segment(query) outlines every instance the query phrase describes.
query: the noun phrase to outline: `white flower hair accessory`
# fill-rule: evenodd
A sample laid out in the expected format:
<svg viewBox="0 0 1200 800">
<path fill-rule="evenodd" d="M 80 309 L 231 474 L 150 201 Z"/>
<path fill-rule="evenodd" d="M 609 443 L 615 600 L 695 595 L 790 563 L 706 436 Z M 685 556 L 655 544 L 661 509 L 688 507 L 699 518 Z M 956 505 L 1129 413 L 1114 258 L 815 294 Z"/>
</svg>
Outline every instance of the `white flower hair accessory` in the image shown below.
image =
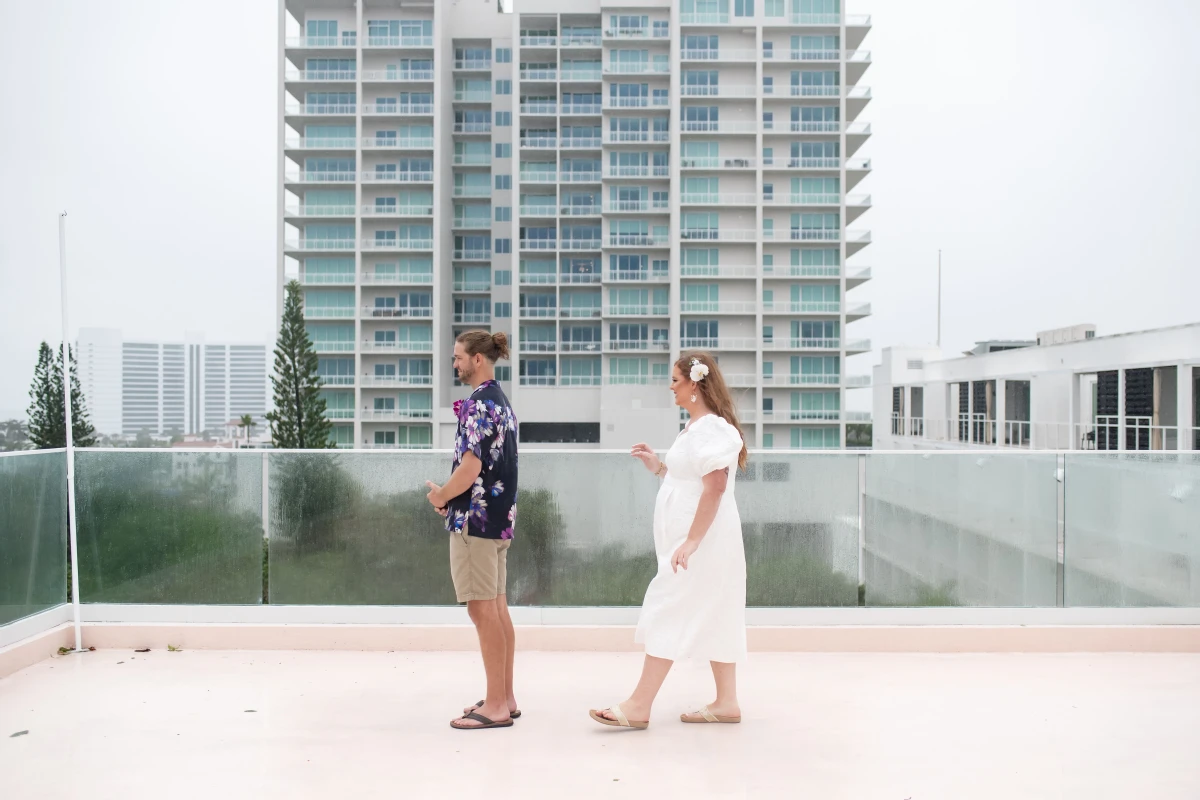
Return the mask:
<svg viewBox="0 0 1200 800">
<path fill-rule="evenodd" d="M 709 373 L 709 367 L 701 362 L 698 358 L 693 358 L 690 363 L 690 378 L 692 382 L 699 382 L 705 378 Z"/>
</svg>

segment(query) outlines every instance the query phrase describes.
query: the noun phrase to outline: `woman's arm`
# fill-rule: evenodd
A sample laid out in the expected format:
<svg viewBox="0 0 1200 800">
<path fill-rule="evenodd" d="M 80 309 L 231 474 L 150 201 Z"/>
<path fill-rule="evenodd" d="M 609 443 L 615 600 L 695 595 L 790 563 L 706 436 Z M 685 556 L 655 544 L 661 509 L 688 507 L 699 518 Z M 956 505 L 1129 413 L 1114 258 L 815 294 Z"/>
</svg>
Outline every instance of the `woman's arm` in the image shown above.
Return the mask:
<svg viewBox="0 0 1200 800">
<path fill-rule="evenodd" d="M 677 550 L 672 559 L 672 568 L 676 573 L 679 566 L 687 570 L 687 560 L 696 550 L 708 531 L 716 515 L 728 482 L 728 468 L 709 473 L 703 477 L 703 491 L 686 540 Z"/>
</svg>

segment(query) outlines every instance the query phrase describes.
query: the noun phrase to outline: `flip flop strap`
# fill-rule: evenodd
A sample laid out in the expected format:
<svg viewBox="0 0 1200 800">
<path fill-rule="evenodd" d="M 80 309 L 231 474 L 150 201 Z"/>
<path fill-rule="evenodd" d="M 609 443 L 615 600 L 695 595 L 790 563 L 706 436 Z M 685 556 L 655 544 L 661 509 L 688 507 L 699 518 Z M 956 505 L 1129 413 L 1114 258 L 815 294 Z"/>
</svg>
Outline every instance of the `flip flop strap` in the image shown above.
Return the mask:
<svg viewBox="0 0 1200 800">
<path fill-rule="evenodd" d="M 491 726 L 496 724 L 496 722 L 476 712 L 472 712 L 464 716 L 464 719 L 468 719 L 482 723 L 486 726 Z"/>
<path fill-rule="evenodd" d="M 630 723 L 618 704 L 618 705 L 608 709 L 614 714 L 621 727 L 631 727 Z"/>
<path fill-rule="evenodd" d="M 707 722 L 714 723 L 718 722 L 717 717 L 711 713 L 708 707 L 704 706 L 698 712 Z"/>
</svg>

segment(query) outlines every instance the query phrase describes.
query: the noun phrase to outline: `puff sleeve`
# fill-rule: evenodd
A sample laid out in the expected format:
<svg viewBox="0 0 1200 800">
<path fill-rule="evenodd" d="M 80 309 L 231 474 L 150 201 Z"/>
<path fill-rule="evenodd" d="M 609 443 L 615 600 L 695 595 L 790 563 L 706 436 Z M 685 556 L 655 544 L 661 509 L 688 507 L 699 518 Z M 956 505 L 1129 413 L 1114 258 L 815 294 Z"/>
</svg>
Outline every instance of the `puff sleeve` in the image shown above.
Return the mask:
<svg viewBox="0 0 1200 800">
<path fill-rule="evenodd" d="M 693 441 L 693 451 L 696 467 L 701 476 L 727 468 L 736 468 L 737 462 L 743 443 L 741 436 L 736 428 L 724 419 L 714 414 L 703 418 L 690 432 L 696 437 Z"/>
</svg>

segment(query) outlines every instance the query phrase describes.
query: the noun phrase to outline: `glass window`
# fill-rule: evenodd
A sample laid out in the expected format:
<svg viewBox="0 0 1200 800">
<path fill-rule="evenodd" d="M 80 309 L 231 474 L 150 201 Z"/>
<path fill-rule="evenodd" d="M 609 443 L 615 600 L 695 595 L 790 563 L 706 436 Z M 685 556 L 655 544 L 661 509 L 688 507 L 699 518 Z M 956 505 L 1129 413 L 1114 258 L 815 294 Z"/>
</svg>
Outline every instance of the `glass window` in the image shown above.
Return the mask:
<svg viewBox="0 0 1200 800">
<path fill-rule="evenodd" d="M 495 53 L 495 61 L 498 63 L 511 63 L 512 59 L 512 48 L 496 48 Z"/>
<path fill-rule="evenodd" d="M 494 306 L 495 311 L 494 316 L 501 318 L 507 318 L 511 317 L 511 302 L 497 302 Z"/>
<path fill-rule="evenodd" d="M 511 253 L 511 239 L 505 238 L 497 238 L 494 243 L 496 253 Z"/>
<path fill-rule="evenodd" d="M 504 127 L 512 125 L 512 113 L 508 111 L 497 111 L 495 114 L 495 124 L 498 126 Z"/>
<path fill-rule="evenodd" d="M 495 188 L 498 190 L 511 190 L 511 175 L 499 174 L 495 176 Z"/>
<path fill-rule="evenodd" d="M 764 0 L 765 10 L 765 15 L 768 17 L 779 18 L 785 16 L 785 0 Z"/>
<path fill-rule="evenodd" d="M 495 94 L 500 95 L 512 95 L 512 81 L 508 79 L 496 80 Z"/>
<path fill-rule="evenodd" d="M 755 5 L 754 0 L 735 0 L 734 6 L 735 8 L 734 14 L 738 17 L 755 17 Z"/>
<path fill-rule="evenodd" d="M 511 143 L 495 143 L 495 156 L 498 158 L 511 158 L 512 152 L 512 147 Z"/>
<path fill-rule="evenodd" d="M 512 217 L 512 208 L 508 206 L 497 206 L 495 209 L 495 220 L 500 222 L 507 221 L 511 221 Z"/>
</svg>

